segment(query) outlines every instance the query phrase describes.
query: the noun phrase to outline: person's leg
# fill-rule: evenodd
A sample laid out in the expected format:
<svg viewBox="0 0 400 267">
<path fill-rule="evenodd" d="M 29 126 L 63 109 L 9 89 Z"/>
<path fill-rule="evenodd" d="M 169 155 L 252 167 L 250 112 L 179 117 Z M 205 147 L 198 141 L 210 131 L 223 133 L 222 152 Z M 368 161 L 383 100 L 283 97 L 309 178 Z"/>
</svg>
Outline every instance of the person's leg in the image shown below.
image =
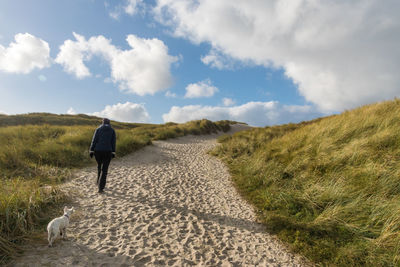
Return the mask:
<svg viewBox="0 0 400 267">
<path fill-rule="evenodd" d="M 111 152 L 104 152 L 103 157 L 102 172 L 99 185 L 99 191 L 101 191 L 105 188 L 107 175 L 108 171 L 108 169 L 111 159 Z"/>
<path fill-rule="evenodd" d="M 98 187 L 99 185 L 99 181 L 100 177 L 104 158 L 101 152 L 97 151 L 96 151 L 94 155 L 95 155 L 95 158 L 98 165 L 97 167 L 98 169 L 97 177 L 97 181 L 96 183 Z"/>
</svg>

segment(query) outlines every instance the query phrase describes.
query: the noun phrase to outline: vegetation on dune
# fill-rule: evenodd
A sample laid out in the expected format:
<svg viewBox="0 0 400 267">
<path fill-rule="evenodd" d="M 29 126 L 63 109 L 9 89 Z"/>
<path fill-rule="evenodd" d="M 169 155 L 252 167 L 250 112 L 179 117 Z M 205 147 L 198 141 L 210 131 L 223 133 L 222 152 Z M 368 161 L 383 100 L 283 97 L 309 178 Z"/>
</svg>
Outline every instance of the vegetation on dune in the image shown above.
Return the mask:
<svg viewBox="0 0 400 267">
<path fill-rule="evenodd" d="M 73 115 L 65 114 L 39 113 L 31 113 L 27 114 L 8 115 L 0 114 L 0 127 L 11 126 L 34 125 L 72 126 L 82 125 L 83 126 L 97 126 L 99 123 L 99 118 L 97 117 L 84 114 Z M 117 129 L 133 128 L 141 126 L 149 125 L 151 124 L 137 123 L 127 123 L 112 121 L 113 127 Z"/>
<path fill-rule="evenodd" d="M 57 184 L 66 180 L 70 175 L 71 169 L 88 165 L 94 161 L 89 158 L 88 151 L 95 128 L 99 125 L 100 119 L 83 115 L 74 116 L 47 114 L 27 114 L 29 115 L 0 116 L 0 125 L 15 125 L 13 126 L 0 127 L 0 139 L 4 148 L 0 151 L 0 263 L 16 251 L 20 242 L 30 233 L 38 229 L 43 230 L 53 215 L 51 211 L 57 208 L 58 215 L 60 205 L 66 201 L 66 196 L 62 195 L 57 188 Z M 117 134 L 117 155 L 120 157 L 151 144 L 152 140 L 162 140 L 192 134 L 206 134 L 216 132 L 221 130 L 225 131 L 229 130 L 230 121 L 213 122 L 206 120 L 200 120 L 181 124 L 169 123 L 162 125 L 120 123 L 112 122 Z M 22 118 L 20 125 L 18 125 L 18 118 Z M 40 125 L 30 125 L 35 122 Z M 74 126 L 74 117 L 77 121 Z"/>
<path fill-rule="evenodd" d="M 256 207 L 260 218 L 271 232 L 275 233 L 282 239 L 290 243 L 294 250 L 302 253 L 313 261 L 326 265 L 349 266 L 400 266 L 400 100 L 391 101 L 365 106 L 342 114 L 303 123 L 253 129 L 220 138 L 221 145 L 212 152 L 227 162 L 238 190 Z"/>
</svg>

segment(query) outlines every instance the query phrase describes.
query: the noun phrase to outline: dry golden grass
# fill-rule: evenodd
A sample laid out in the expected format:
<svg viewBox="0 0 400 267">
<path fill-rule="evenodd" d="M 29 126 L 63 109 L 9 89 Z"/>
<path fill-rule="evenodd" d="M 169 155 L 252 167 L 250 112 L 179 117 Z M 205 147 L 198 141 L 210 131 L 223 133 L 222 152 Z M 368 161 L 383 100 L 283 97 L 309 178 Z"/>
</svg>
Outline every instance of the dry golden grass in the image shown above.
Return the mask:
<svg viewBox="0 0 400 267">
<path fill-rule="evenodd" d="M 34 115 L 1 116 L 0 123 L 13 126 L 0 127 L 0 139 L 3 145 L 0 156 L 0 264 L 18 249 L 18 245 L 30 234 L 37 229 L 43 230 L 51 217 L 53 216 L 52 211 L 67 201 L 67 196 L 61 195 L 56 186 L 70 177 L 71 169 L 91 164 L 88 151 L 93 133 L 96 127 L 92 125 L 95 119 L 99 123 L 101 119 L 80 115 L 75 116 L 78 125 L 74 125 L 74 116 L 65 116 L 50 114 L 32 114 Z M 117 155 L 120 157 L 139 149 L 150 144 L 152 140 L 172 138 L 189 134 L 205 134 L 221 130 L 228 131 L 230 121 L 213 122 L 206 120 L 200 120 L 181 124 L 169 123 L 162 125 L 115 123 L 117 138 Z M 53 125 L 41 124 L 42 122 L 53 123 Z M 20 119 L 22 125 L 16 125 Z M 37 123 L 40 125 L 32 125 L 28 123 Z M 84 125 L 85 121 L 89 125 Z"/>
<path fill-rule="evenodd" d="M 302 253 L 316 262 L 341 266 L 400 266 L 400 100 L 396 100 L 365 106 L 342 114 L 294 125 L 286 125 L 254 129 L 236 134 L 232 137 L 221 137 L 222 145 L 213 152 L 227 162 L 233 175 L 235 183 L 244 196 L 256 206 L 262 219 L 270 231 L 276 233 L 283 239 L 290 243 L 294 250 Z"/>
</svg>

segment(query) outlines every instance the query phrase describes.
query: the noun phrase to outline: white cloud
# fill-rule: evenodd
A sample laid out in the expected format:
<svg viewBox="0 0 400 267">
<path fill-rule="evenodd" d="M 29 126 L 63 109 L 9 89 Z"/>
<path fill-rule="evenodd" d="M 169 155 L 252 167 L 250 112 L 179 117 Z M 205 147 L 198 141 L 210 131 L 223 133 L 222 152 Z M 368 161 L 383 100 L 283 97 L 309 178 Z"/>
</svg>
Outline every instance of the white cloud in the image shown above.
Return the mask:
<svg viewBox="0 0 400 267">
<path fill-rule="evenodd" d="M 139 104 L 128 102 L 121 104 L 123 103 L 118 103 L 114 105 L 107 105 L 103 110 L 99 112 L 95 112 L 89 115 L 101 117 L 106 117 L 113 120 L 124 122 L 130 122 L 145 123 L 150 121 L 150 117 L 146 109 L 143 104 Z"/>
<path fill-rule="evenodd" d="M 69 73 L 73 74 L 79 79 L 90 76 L 91 74 L 89 70 L 85 65 L 83 61 L 89 59 L 89 54 L 87 53 L 89 50 L 88 44 L 84 37 L 74 33 L 73 34 L 77 41 L 67 40 L 60 47 L 60 51 L 57 56 L 55 60 L 56 63 L 63 65 L 65 71 Z"/>
<path fill-rule="evenodd" d="M 21 73 L 26 74 L 36 69 L 42 69 L 50 66 L 50 49 L 48 43 L 43 40 L 32 35 L 28 33 L 19 33 L 14 36 L 15 42 L 10 43 L 8 47 L 0 46 L 0 71 L 12 73 Z"/>
<path fill-rule="evenodd" d="M 113 81 L 114 80 L 110 77 L 106 77 L 106 79 L 105 77 L 103 81 L 106 83 L 112 83 Z"/>
<path fill-rule="evenodd" d="M 138 6 L 144 1 L 140 0 L 128 0 L 124 8 L 124 11 L 128 14 L 132 16 L 133 15 L 137 12 Z"/>
<path fill-rule="evenodd" d="M 73 109 L 75 108 L 71 107 L 67 110 L 67 114 L 71 115 L 75 115 L 78 113 Z"/>
<path fill-rule="evenodd" d="M 171 98 L 175 98 L 178 96 L 176 94 L 171 92 L 172 91 L 167 91 L 165 94 L 166 97 Z"/>
<path fill-rule="evenodd" d="M 120 20 L 119 19 L 122 13 L 125 13 L 131 16 L 132 16 L 139 12 L 140 8 L 143 8 L 144 10 L 145 4 L 144 6 L 143 0 L 124 0 L 123 3 L 124 4 L 117 5 L 114 9 L 114 10 L 109 13 L 110 17 L 111 17 L 116 20 Z M 106 6 L 107 9 L 108 5 L 108 3 Z"/>
<path fill-rule="evenodd" d="M 176 122 L 181 123 L 192 120 L 196 120 L 205 118 L 213 121 L 222 120 L 231 120 L 248 123 L 249 125 L 258 126 L 262 126 L 286 123 L 291 122 L 297 122 L 317 117 L 322 114 L 315 112 L 314 108 L 310 106 L 298 106 L 294 105 L 290 106 L 282 105 L 275 101 L 271 101 L 269 102 L 250 102 L 239 106 L 227 107 L 204 106 L 196 105 L 182 106 L 184 107 L 173 106 L 168 113 L 162 115 L 164 122 Z"/>
<path fill-rule="evenodd" d="M 117 20 L 119 20 L 121 14 L 120 11 L 113 11 L 109 13 L 109 16 L 114 19 Z"/>
<path fill-rule="evenodd" d="M 42 82 L 43 82 L 47 81 L 47 77 L 46 76 L 41 74 L 41 75 L 38 76 L 38 79 Z"/>
<path fill-rule="evenodd" d="M 223 99 L 222 101 L 224 106 L 231 106 L 235 104 L 235 101 L 233 99 L 229 98 L 223 98 Z"/>
<path fill-rule="evenodd" d="M 218 93 L 218 88 L 212 85 L 211 81 L 208 79 L 194 84 L 190 84 L 186 87 L 186 91 L 185 98 L 194 98 L 209 97 L 213 96 L 217 91 Z"/>
<path fill-rule="evenodd" d="M 96 55 L 105 59 L 111 67 L 111 78 L 113 82 L 118 84 L 120 89 L 128 93 L 132 93 L 140 95 L 153 94 L 166 89 L 172 84 L 172 77 L 170 71 L 171 64 L 175 62 L 178 58 L 169 55 L 167 46 L 160 40 L 155 38 L 151 39 L 140 38 L 134 35 L 128 35 L 126 39 L 131 49 L 127 50 L 122 50 L 111 44 L 111 40 L 101 35 L 92 37 L 88 40 L 79 34 L 73 33 L 76 41 L 68 40 L 60 47 L 60 51 L 55 61 L 63 66 L 66 71 L 73 74 L 78 78 L 82 78 L 92 75 L 84 62 L 90 60 L 92 56 Z"/>
<path fill-rule="evenodd" d="M 400 95 L 400 51 L 398 47 L 400 40 L 400 2 L 396 0 L 388 0 L 383 4 L 380 0 L 361 1 L 355 0 L 343 1 L 279 0 L 273 1 L 205 0 L 201 1 L 189 0 L 158 0 L 155 9 L 155 18 L 172 29 L 175 35 L 188 39 L 195 43 L 208 42 L 212 48 L 209 56 L 203 57 L 203 62 L 217 68 L 221 65 L 218 57 L 213 57 L 213 49 L 238 60 L 268 67 L 283 68 L 286 75 L 296 83 L 300 94 L 308 101 L 312 102 L 325 112 L 339 111 L 367 103 L 392 98 Z"/>
<path fill-rule="evenodd" d="M 201 57 L 201 61 L 206 65 L 210 65 L 211 67 L 219 69 L 219 70 L 228 69 L 232 70 L 234 67 L 234 62 L 232 58 L 221 53 L 214 49 L 211 49 L 207 55 Z"/>
</svg>

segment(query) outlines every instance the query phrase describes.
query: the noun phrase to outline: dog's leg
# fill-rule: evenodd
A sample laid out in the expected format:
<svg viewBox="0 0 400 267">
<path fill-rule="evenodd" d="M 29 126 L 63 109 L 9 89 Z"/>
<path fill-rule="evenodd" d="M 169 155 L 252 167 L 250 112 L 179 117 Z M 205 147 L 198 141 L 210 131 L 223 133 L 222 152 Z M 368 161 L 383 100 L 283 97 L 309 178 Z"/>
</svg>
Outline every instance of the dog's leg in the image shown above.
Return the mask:
<svg viewBox="0 0 400 267">
<path fill-rule="evenodd" d="M 67 238 L 66 232 L 66 228 L 62 228 L 61 231 L 63 239 L 66 240 Z"/>
<path fill-rule="evenodd" d="M 48 231 L 48 239 L 49 245 L 47 246 L 51 247 L 52 246 L 51 241 L 51 231 Z"/>
<path fill-rule="evenodd" d="M 53 232 L 51 230 L 48 234 L 49 247 L 51 247 L 54 241 L 55 236 Z"/>
</svg>

